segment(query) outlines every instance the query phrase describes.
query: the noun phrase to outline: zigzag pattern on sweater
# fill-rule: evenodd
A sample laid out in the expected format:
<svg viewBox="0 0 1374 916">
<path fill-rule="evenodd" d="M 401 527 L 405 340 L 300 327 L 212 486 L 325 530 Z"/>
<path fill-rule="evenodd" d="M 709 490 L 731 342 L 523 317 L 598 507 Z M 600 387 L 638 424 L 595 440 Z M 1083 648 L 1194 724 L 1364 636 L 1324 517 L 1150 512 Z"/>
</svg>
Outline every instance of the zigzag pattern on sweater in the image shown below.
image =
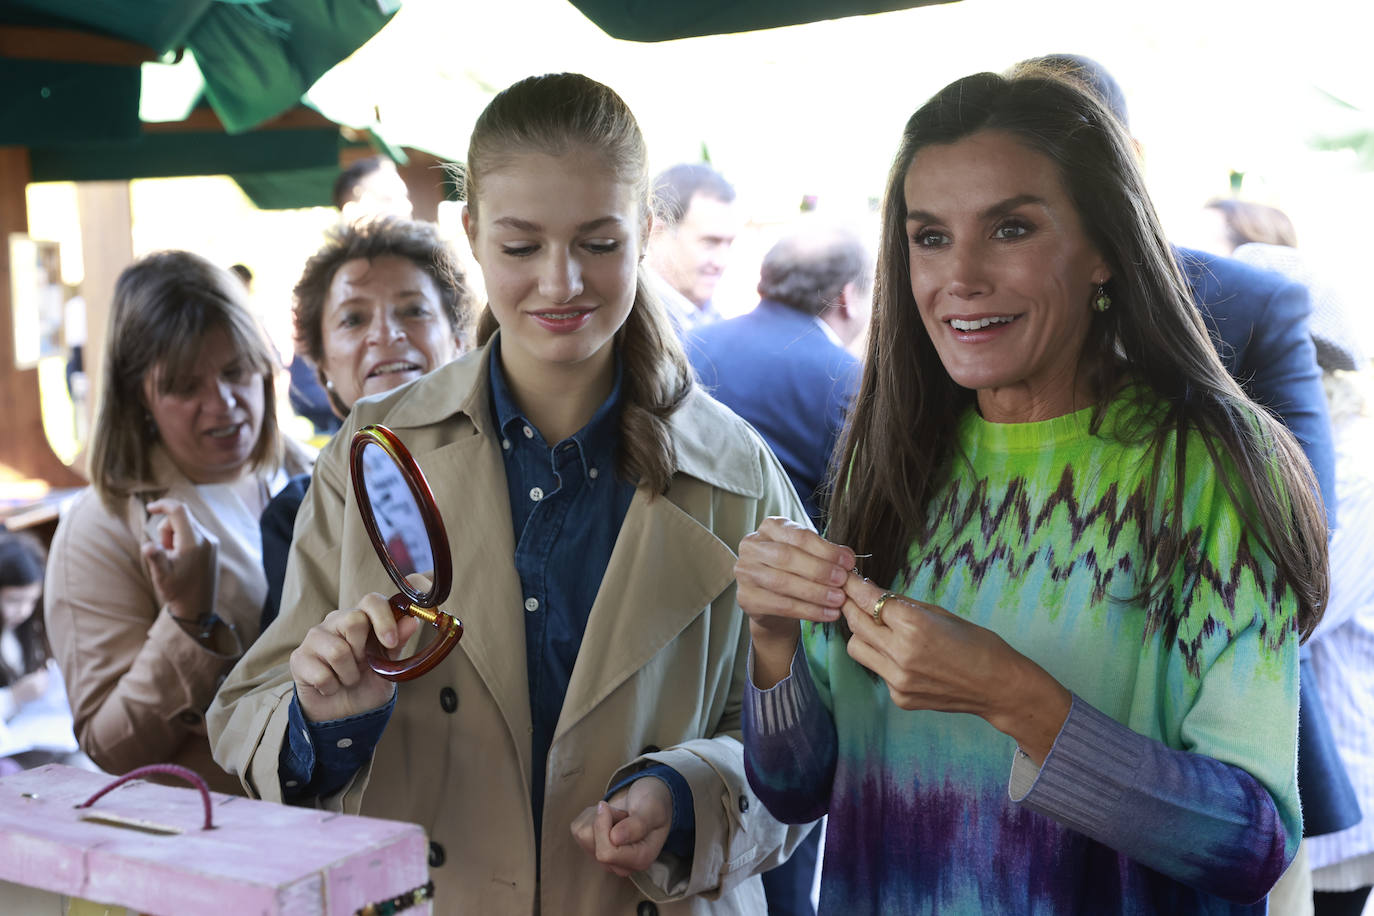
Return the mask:
<svg viewBox="0 0 1374 916">
<path fill-rule="evenodd" d="M 1181 562 L 1165 584 L 1143 602 L 1147 616 L 1142 638 L 1149 640 L 1157 634 L 1177 647 L 1191 674 L 1198 675 L 1198 648 L 1219 630 L 1232 636 L 1237 613 L 1236 596 L 1247 582 L 1253 585 L 1264 606 L 1253 610 L 1264 646 L 1277 650 L 1294 630 L 1294 621 L 1282 602 L 1286 589 L 1277 587 L 1251 547 L 1250 537 L 1242 533 L 1230 568 L 1220 569 L 1202 548 L 1206 536 L 1201 524 L 1181 533 L 1173 530 L 1165 513 L 1147 509 L 1147 483 L 1141 480 L 1124 497 L 1117 481 L 1108 482 L 1094 502 L 1084 502 L 1071 465 L 1065 466 L 1054 491 L 1038 506 L 1024 477 L 1015 477 L 993 493 L 986 477 L 972 482 L 955 478 L 932 500 L 926 539 L 918 538 L 909 556 L 918 561 L 906 570 L 903 579 L 909 582 L 924 573 L 937 582 L 960 570 L 978 587 L 988 575 L 1003 575 L 1008 582 L 1020 582 L 1040 572 L 1056 583 L 1087 572 L 1092 582 L 1091 602 L 1138 599 L 1154 568 L 1155 560 L 1171 538 L 1182 537 Z M 1194 611 L 1195 606 L 1217 608 L 1218 604 L 1230 619 Z M 1251 609 L 1242 609 L 1241 624 L 1249 625 Z M 1205 591 L 1219 599 L 1210 601 Z"/>
</svg>

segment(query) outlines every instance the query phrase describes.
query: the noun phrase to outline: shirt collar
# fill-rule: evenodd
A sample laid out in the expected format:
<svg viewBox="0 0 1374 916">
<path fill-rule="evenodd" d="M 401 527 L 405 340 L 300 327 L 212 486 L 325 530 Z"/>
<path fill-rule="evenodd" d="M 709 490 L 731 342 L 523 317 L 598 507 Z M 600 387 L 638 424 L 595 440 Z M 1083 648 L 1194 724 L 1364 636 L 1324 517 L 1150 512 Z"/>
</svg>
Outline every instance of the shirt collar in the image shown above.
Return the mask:
<svg viewBox="0 0 1374 916">
<path fill-rule="evenodd" d="M 833 328 L 820 317 L 818 316 L 813 316 L 813 320 L 820 328 L 829 340 L 838 347 L 844 348 L 843 342 Z"/>
<path fill-rule="evenodd" d="M 580 458 L 584 475 L 593 468 L 600 472 L 613 470 L 622 396 L 623 367 L 617 350 L 614 356 L 614 374 L 612 390 L 585 426 L 560 443 L 546 443 L 534 425 L 521 413 L 501 367 L 499 339 L 493 339 L 488 366 L 493 414 L 502 436 L 517 445 L 527 439 L 538 442 L 543 448 L 557 448 L 565 442 L 573 442 Z M 533 431 L 532 437 L 523 434 L 525 427 Z"/>
<path fill-rule="evenodd" d="M 499 428 L 488 432 L 487 424 L 494 416 L 490 367 L 492 350 L 501 335 L 497 332 L 488 344 L 437 369 L 418 380 L 390 391 L 358 400 L 340 435 L 347 437 L 366 424 L 384 422 L 405 438 L 408 430 L 419 430 L 439 425 L 455 415 L 465 416 L 477 434 L 500 437 Z M 668 420 L 676 457 L 676 470 L 733 493 L 756 498 L 765 490 L 756 434 L 698 387 L 694 388 Z M 447 440 L 428 445 L 430 451 L 444 446 Z"/>
</svg>

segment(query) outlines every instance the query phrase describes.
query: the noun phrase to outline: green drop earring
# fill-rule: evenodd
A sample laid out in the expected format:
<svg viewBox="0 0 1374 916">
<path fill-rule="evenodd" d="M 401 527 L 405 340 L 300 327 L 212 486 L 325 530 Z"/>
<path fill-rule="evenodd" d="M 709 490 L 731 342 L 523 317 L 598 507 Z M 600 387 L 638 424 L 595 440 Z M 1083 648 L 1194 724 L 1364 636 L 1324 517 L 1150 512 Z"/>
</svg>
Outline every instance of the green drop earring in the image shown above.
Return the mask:
<svg viewBox="0 0 1374 916">
<path fill-rule="evenodd" d="M 1098 284 L 1097 293 L 1093 301 L 1093 308 L 1099 313 L 1107 311 L 1113 302 L 1107 293 L 1103 284 Z"/>
</svg>

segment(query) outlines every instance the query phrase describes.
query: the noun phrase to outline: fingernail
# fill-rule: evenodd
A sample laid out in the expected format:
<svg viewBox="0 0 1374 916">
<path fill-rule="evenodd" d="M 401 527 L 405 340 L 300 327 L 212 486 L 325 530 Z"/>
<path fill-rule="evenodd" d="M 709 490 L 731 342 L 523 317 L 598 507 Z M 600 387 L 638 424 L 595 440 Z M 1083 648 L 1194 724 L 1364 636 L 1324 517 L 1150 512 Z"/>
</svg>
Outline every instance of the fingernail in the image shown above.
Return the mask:
<svg viewBox="0 0 1374 916">
<path fill-rule="evenodd" d="M 827 594 L 827 602 L 832 608 L 837 608 L 843 604 L 845 599 L 844 593 L 840 590 L 830 589 Z"/>
<path fill-rule="evenodd" d="M 386 633 L 381 638 L 382 643 L 388 648 L 395 648 L 396 638 L 393 633 Z"/>
<path fill-rule="evenodd" d="M 834 585 L 843 585 L 847 579 L 848 573 L 843 569 L 839 567 L 833 567 L 829 579 Z"/>
<path fill-rule="evenodd" d="M 823 608 L 821 615 L 824 621 L 835 621 L 840 615 L 840 611 L 835 608 Z"/>
</svg>

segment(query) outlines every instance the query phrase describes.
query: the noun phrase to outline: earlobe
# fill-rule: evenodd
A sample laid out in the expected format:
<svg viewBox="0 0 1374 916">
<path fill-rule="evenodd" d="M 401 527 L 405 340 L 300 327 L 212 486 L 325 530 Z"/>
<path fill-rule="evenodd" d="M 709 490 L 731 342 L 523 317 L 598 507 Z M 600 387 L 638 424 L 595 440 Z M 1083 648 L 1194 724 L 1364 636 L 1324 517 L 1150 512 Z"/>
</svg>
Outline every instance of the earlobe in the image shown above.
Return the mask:
<svg viewBox="0 0 1374 916">
<path fill-rule="evenodd" d="M 641 233 L 638 242 L 639 247 L 638 260 L 642 263 L 660 224 L 655 221 L 652 211 L 646 211 L 641 227 Z"/>
</svg>

